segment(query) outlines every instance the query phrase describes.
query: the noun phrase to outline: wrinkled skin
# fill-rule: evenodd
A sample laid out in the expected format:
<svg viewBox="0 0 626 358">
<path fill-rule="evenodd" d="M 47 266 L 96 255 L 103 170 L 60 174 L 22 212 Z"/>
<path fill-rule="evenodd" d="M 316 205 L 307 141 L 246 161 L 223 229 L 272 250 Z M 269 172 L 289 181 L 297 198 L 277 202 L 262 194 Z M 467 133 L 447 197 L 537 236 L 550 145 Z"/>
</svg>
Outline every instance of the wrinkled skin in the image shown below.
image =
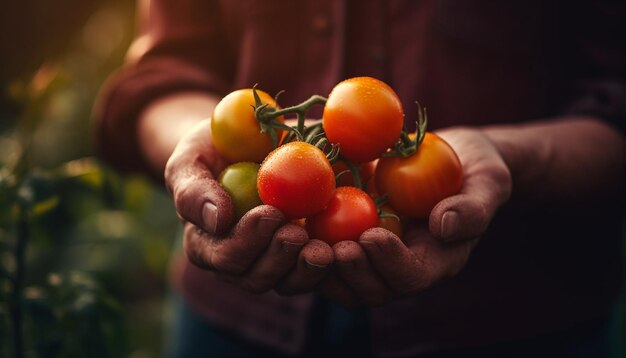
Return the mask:
<svg viewBox="0 0 626 358">
<path fill-rule="evenodd" d="M 329 298 L 346 306 L 355 306 L 359 305 L 378 306 L 397 298 L 409 297 L 458 273 L 463 268 L 479 238 L 485 231 L 499 206 L 509 198 L 511 190 L 511 176 L 507 166 L 491 141 L 478 130 L 457 128 L 438 132 L 458 153 L 464 169 L 464 184 L 460 193 L 440 201 L 430 213 L 428 228 L 416 226 L 416 222 L 409 223 L 402 240 L 390 231 L 380 228 L 372 228 L 363 233 L 357 242 L 347 241 L 339 242 L 333 246 L 334 258 L 334 270 L 323 282 L 319 289 Z"/>
<path fill-rule="evenodd" d="M 202 121 L 189 131 L 179 142 L 167 163 L 165 171 L 166 186 L 172 195 L 177 212 L 185 226 L 183 243 L 185 253 L 191 262 L 246 290 L 259 293 L 272 289 L 288 294 L 310 291 L 321 281 L 333 260 L 333 253 L 329 246 L 319 240 L 309 240 L 305 231 L 302 227 L 289 223 L 279 210 L 270 206 L 259 206 L 247 212 L 239 222 L 233 223 L 233 205 L 228 195 L 215 179 L 228 163 L 217 152 L 211 141 L 210 121 Z"/>
<path fill-rule="evenodd" d="M 464 168 L 464 186 L 459 194 L 445 199 L 435 206 L 430 216 L 428 229 L 409 225 L 402 240 L 390 231 L 380 228 L 370 229 L 363 233 L 357 242 L 348 241 L 335 244 L 332 248 L 321 240 L 309 240 L 303 228 L 288 222 L 280 211 L 273 207 L 264 205 L 252 209 L 238 222 L 233 224 L 233 207 L 227 194 L 213 178 L 228 164 L 217 153 L 210 140 L 208 122 L 201 122 L 180 141 L 167 164 L 165 173 L 166 183 L 173 196 L 178 214 L 185 223 L 184 250 L 193 263 L 251 292 L 264 292 L 274 288 L 278 293 L 289 294 L 319 290 L 329 298 L 347 306 L 362 305 L 378 306 L 396 298 L 410 296 L 456 274 L 462 269 L 478 239 L 487 227 L 497 209 L 510 196 L 511 180 L 509 171 L 493 144 L 477 130 L 451 129 L 439 133 L 458 153 Z"/>
</svg>

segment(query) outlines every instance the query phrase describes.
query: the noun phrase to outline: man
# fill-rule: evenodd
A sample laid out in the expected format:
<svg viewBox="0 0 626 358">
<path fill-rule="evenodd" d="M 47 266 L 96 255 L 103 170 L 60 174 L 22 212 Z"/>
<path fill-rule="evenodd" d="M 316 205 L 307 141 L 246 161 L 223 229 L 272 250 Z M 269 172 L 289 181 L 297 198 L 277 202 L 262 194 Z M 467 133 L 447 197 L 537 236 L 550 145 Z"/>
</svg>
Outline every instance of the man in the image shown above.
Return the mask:
<svg viewBox="0 0 626 358">
<path fill-rule="evenodd" d="M 562 355 L 573 350 L 591 349 L 598 355 L 609 350 L 602 343 L 619 289 L 626 148 L 624 133 L 626 93 L 624 44 L 616 37 L 622 11 L 598 2 L 563 6 L 539 1 L 502 3 L 431 1 L 309 1 L 241 2 L 186 0 L 174 3 L 156 0 L 142 3 L 143 31 L 131 49 L 128 66 L 107 85 L 96 119 L 102 156 L 123 170 L 140 170 L 164 178 L 185 227 L 183 245 L 188 260 L 182 260 L 174 280 L 183 297 L 183 326 L 204 334 L 179 334 L 178 355 L 203 351 L 206 341 L 232 342 L 224 351 L 244 347 L 300 355 L 316 343 L 326 352 L 361 348 L 365 354 L 411 355 L 429 352 L 474 354 L 550 353 Z M 403 103 L 409 127 L 415 119 L 410 112 L 416 99 L 428 108 L 430 125 L 455 149 L 463 165 L 465 183 L 460 194 L 441 201 L 433 210 L 425 226 L 407 220 L 408 230 L 402 239 L 379 227 L 365 232 L 357 242 L 343 242 L 331 247 L 318 240 L 310 240 L 302 228 L 287 222 L 281 212 L 269 206 L 258 206 L 236 223 L 232 222 L 230 198 L 214 179 L 227 164 L 212 146 L 209 116 L 219 99 L 231 91 L 257 84 L 271 94 L 286 90 L 280 101 L 290 106 L 315 94 L 326 95 L 341 79 L 363 75 L 378 77 L 396 90 Z M 378 307 L 354 313 L 337 307 Z M 315 325 L 331 333 L 314 332 Z M 367 330 L 359 328 L 366 316 Z"/>
</svg>

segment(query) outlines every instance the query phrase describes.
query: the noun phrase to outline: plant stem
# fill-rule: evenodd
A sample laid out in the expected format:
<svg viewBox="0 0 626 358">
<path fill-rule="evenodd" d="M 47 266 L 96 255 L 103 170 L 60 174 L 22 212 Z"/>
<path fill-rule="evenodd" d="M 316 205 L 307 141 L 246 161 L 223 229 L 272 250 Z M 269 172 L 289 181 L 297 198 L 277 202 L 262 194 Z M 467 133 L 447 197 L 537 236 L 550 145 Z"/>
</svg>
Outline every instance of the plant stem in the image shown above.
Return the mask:
<svg viewBox="0 0 626 358">
<path fill-rule="evenodd" d="M 301 110 L 296 112 L 297 114 L 297 128 L 298 132 L 304 135 L 304 134 L 305 129 L 306 111 L 301 111 Z"/>
<path fill-rule="evenodd" d="M 270 131 L 274 128 L 282 128 L 296 134 L 299 140 L 303 140 L 305 128 L 306 114 L 309 109 L 314 105 L 319 104 L 324 105 L 327 100 L 326 98 L 318 95 L 314 95 L 302 103 L 289 107 L 281 109 L 277 109 L 272 107 L 268 107 L 268 103 L 262 103 L 260 98 L 256 90 L 256 84 L 253 88 L 253 92 L 255 100 L 254 108 L 256 117 L 259 122 L 263 132 Z M 288 114 L 297 114 L 297 127 L 285 127 L 275 119 Z"/>
<path fill-rule="evenodd" d="M 327 100 L 326 98 L 318 95 L 314 95 L 305 101 L 299 104 L 294 106 L 288 107 L 272 112 L 272 115 L 276 117 L 283 115 L 292 113 L 305 112 L 314 105 L 319 104 L 325 104 Z"/>
<path fill-rule="evenodd" d="M 26 208 L 20 205 L 19 216 L 17 226 L 17 241 L 15 249 L 16 269 L 12 285 L 12 289 L 10 301 L 10 308 L 11 322 L 13 329 L 13 339 L 14 357 L 19 358 L 23 357 L 24 350 L 23 323 L 22 296 L 25 266 L 25 255 L 29 233 L 29 228 Z"/>
<path fill-rule="evenodd" d="M 358 188 L 364 190 L 360 175 L 360 167 L 356 165 L 351 161 L 347 159 L 343 158 L 343 160 L 346 165 L 350 171 L 353 177 L 353 185 Z"/>
<path fill-rule="evenodd" d="M 314 95 L 305 101 L 297 105 L 285 108 L 278 110 L 272 112 L 272 116 L 275 118 L 279 116 L 287 114 L 296 113 L 297 115 L 297 131 L 303 135 L 305 128 L 306 113 L 313 105 L 320 104 L 322 105 L 326 103 L 327 99 L 324 97 L 318 95 Z"/>
</svg>

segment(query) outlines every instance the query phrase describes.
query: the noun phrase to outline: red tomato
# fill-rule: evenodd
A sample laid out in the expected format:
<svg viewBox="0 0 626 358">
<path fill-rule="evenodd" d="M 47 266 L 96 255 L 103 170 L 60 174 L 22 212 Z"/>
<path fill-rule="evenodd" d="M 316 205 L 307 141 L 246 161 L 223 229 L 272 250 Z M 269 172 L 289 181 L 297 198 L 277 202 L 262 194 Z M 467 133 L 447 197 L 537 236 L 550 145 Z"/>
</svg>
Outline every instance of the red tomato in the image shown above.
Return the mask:
<svg viewBox="0 0 626 358">
<path fill-rule="evenodd" d="M 272 151 L 262 163 L 258 174 L 257 187 L 263 203 L 274 206 L 280 210 L 290 219 L 296 219 L 310 216 L 324 209 L 331 197 L 335 189 L 335 177 L 330 163 L 323 152 L 313 145 L 298 141 L 287 143 Z"/>
<path fill-rule="evenodd" d="M 444 198 L 457 194 L 460 190 L 463 183 L 463 173 L 461 164 L 456 154 L 449 144 L 435 134 L 427 132 L 423 141 L 414 154 L 407 157 L 384 157 L 379 160 L 374 177 L 379 195 L 387 195 L 390 205 L 402 215 L 423 219 L 428 217 L 433 207 Z"/>
<path fill-rule="evenodd" d="M 241 89 L 230 93 L 217 104 L 211 116 L 211 129 L 213 142 L 216 148 L 223 157 L 231 163 L 246 161 L 260 163 L 270 151 L 275 148 L 269 133 L 261 133 L 260 126 L 255 116 L 253 106 L 255 102 L 252 89 Z M 265 92 L 256 90 L 262 102 L 272 107 L 279 108 L 271 96 Z M 276 130 L 277 138 L 281 138 L 282 130 Z M 284 117 L 279 117 L 279 121 L 284 122 Z"/>
<path fill-rule="evenodd" d="M 350 240 L 356 241 L 364 231 L 370 228 L 378 226 L 379 222 L 376 205 L 368 194 L 358 188 L 352 187 L 339 187 L 335 191 L 326 208 L 322 211 L 313 216 L 306 219 L 305 227 L 311 238 L 322 240 L 332 245 L 340 241 Z"/>
<path fill-rule="evenodd" d="M 400 100 L 391 87 L 379 80 L 369 77 L 358 77 L 342 81 L 335 86 L 328 97 L 323 113 L 323 127 L 330 142 L 339 145 L 341 155 L 356 163 L 363 163 L 376 159 L 396 142 L 400 135 L 403 125 L 404 114 Z"/>
</svg>

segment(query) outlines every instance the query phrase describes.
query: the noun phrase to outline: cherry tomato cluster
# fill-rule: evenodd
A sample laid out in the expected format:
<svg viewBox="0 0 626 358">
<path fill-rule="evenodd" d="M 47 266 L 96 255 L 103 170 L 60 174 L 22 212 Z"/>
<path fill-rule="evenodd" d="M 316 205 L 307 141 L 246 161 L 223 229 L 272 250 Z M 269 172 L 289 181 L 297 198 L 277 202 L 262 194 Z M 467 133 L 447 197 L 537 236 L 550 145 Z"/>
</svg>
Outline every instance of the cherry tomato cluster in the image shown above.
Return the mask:
<svg viewBox="0 0 626 358">
<path fill-rule="evenodd" d="M 367 229 L 379 226 L 387 228 L 401 237 L 402 231 L 399 216 L 421 219 L 427 218 L 433 207 L 441 200 L 459 192 L 463 181 L 461 164 L 455 152 L 445 141 L 433 133 L 427 132 L 425 111 L 419 107 L 416 133 L 409 134 L 403 131 L 404 113 L 400 100 L 392 88 L 380 80 L 369 77 L 358 77 L 345 80 L 336 85 L 327 98 L 316 95 L 296 106 L 282 108 L 277 105 L 277 99 L 256 88 L 237 90 L 224 97 L 214 110 L 211 121 L 212 138 L 216 148 L 232 164 L 219 176 L 219 181 L 231 196 L 235 209 L 235 216 L 239 218 L 252 208 L 263 203 L 280 209 L 289 219 L 303 223 L 311 238 L 323 240 L 331 244 L 345 240 L 356 240 Z M 312 105 L 324 105 L 322 120 L 313 122 L 305 121 L 307 112 Z M 290 115 L 296 115 L 296 125 L 290 127 L 284 119 Z"/>
</svg>

